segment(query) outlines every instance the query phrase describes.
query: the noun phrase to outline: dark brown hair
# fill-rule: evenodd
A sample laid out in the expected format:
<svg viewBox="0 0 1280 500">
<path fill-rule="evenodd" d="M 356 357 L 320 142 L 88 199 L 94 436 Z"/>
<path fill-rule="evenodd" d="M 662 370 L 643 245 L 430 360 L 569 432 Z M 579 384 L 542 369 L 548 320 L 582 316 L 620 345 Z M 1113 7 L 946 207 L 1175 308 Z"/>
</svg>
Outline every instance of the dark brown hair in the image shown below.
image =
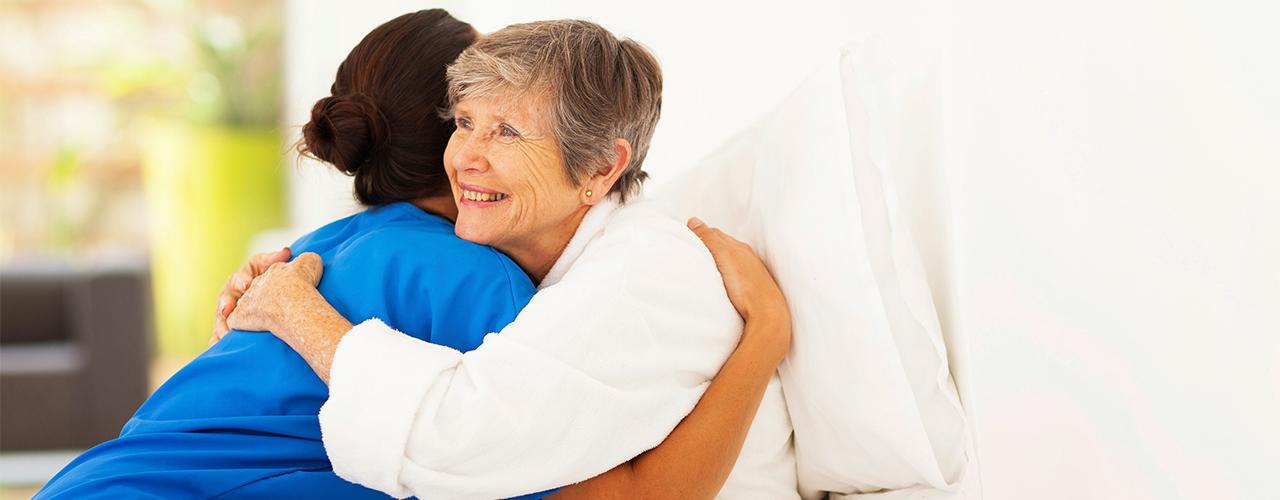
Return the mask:
<svg viewBox="0 0 1280 500">
<path fill-rule="evenodd" d="M 376 28 L 365 37 L 339 66 L 330 96 L 319 100 L 312 109 L 310 121 L 303 127 L 301 140 L 297 147 L 300 153 L 331 164 L 340 171 L 354 177 L 355 196 L 363 205 L 376 205 L 446 194 L 450 188 L 443 166 L 443 153 L 454 128 L 453 122 L 441 119 L 438 111 L 447 104 L 446 67 L 479 36 L 471 26 L 454 18 L 442 9 L 431 9 L 403 15 Z"/>
</svg>

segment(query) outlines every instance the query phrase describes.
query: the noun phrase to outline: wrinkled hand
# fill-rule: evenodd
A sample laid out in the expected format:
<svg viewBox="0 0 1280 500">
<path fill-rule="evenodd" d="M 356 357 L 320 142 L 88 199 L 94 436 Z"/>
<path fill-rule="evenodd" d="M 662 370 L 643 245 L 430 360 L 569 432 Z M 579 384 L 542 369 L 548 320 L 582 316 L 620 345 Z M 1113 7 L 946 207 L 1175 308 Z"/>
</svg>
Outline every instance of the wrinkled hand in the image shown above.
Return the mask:
<svg viewBox="0 0 1280 500">
<path fill-rule="evenodd" d="M 314 294 L 323 272 L 323 265 L 320 257 L 316 253 L 306 252 L 289 262 L 272 264 L 264 273 L 253 279 L 251 285 L 239 299 L 234 311 L 227 317 L 227 323 L 230 328 L 247 331 L 273 331 L 289 313 L 290 306 L 298 302 L 296 298 L 306 294 Z"/>
<path fill-rule="evenodd" d="M 215 311 L 215 324 L 209 345 L 212 346 L 230 331 L 227 318 L 235 308 L 240 298 L 249 287 L 254 279 L 266 271 L 272 264 L 288 262 L 292 257 L 291 249 L 286 247 L 279 251 L 256 254 L 238 271 L 229 277 L 217 298 L 217 307 Z"/>
<path fill-rule="evenodd" d="M 773 340 L 780 344 L 784 353 L 790 342 L 790 316 L 785 297 L 765 266 L 750 246 L 731 237 L 719 230 L 706 225 L 697 218 L 691 218 L 687 225 L 702 241 L 711 253 L 722 276 L 728 296 L 736 309 L 746 322 L 758 322 L 770 326 L 762 330 L 774 336 Z"/>
</svg>

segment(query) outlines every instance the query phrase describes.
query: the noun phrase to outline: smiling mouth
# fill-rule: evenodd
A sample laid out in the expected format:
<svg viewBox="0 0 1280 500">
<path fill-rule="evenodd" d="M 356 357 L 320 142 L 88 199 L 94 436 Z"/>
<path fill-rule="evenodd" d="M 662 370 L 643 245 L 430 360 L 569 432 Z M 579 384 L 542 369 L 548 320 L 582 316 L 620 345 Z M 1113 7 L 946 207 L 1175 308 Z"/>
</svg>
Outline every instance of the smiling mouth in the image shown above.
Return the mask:
<svg viewBox="0 0 1280 500">
<path fill-rule="evenodd" d="M 472 201 L 489 202 L 494 202 L 499 201 L 508 197 L 508 195 L 501 193 L 486 193 L 474 191 L 463 188 L 459 188 L 464 199 Z"/>
</svg>

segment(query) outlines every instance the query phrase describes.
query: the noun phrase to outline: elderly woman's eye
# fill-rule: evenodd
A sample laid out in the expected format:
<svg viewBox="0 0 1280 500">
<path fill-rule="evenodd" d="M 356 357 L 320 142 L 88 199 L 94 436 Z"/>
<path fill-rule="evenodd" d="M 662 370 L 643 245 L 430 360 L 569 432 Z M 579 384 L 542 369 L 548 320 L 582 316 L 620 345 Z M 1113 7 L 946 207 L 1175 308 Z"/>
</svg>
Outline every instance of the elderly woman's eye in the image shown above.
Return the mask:
<svg viewBox="0 0 1280 500">
<path fill-rule="evenodd" d="M 500 129 L 500 135 L 508 137 L 518 137 L 521 135 L 516 130 L 506 125 L 502 125 Z"/>
<path fill-rule="evenodd" d="M 472 128 L 472 124 L 468 119 L 459 117 L 460 118 L 455 118 L 455 125 L 459 128 L 466 129 L 470 130 Z"/>
</svg>

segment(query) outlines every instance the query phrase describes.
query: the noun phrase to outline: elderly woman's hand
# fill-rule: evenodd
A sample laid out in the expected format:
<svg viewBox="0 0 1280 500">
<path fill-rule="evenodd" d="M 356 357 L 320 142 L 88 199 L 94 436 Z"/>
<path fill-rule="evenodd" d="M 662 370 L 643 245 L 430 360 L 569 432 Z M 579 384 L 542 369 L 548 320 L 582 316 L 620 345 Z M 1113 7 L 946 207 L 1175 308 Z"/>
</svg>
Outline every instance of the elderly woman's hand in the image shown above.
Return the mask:
<svg viewBox="0 0 1280 500">
<path fill-rule="evenodd" d="M 290 262 L 273 264 L 266 271 L 254 279 L 246 292 L 239 298 L 237 306 L 227 319 L 228 327 L 248 331 L 269 331 L 285 342 L 306 360 L 320 378 L 327 384 L 332 363 L 338 343 L 353 326 L 327 302 L 317 289 L 323 270 L 321 258 L 317 254 L 308 252 L 300 255 Z"/>
<path fill-rule="evenodd" d="M 231 328 L 227 323 L 227 318 L 235 309 L 244 292 L 248 290 L 253 280 L 264 272 L 274 264 L 288 262 L 292 257 L 291 249 L 286 247 L 279 251 L 256 254 L 238 271 L 229 277 L 217 298 L 217 307 L 215 313 L 215 323 L 212 336 L 208 345 L 213 345 L 229 332 Z"/>
<path fill-rule="evenodd" d="M 288 310 L 302 298 L 316 294 L 316 288 L 323 272 L 322 260 L 317 254 L 308 252 L 300 255 L 291 262 L 273 264 L 264 272 L 252 280 L 251 284 L 239 299 L 234 311 L 227 317 L 227 323 L 230 328 L 248 331 L 274 331 L 280 326 L 280 322 L 290 311 Z"/>
<path fill-rule="evenodd" d="M 696 217 L 688 220 L 688 227 L 696 233 L 710 251 L 723 278 L 728 296 L 739 313 L 747 324 L 744 334 L 744 342 L 749 336 L 761 337 L 776 349 L 780 360 L 790 346 L 791 322 L 785 298 L 772 276 L 750 246 L 727 235 L 718 229 L 706 225 Z"/>
</svg>

